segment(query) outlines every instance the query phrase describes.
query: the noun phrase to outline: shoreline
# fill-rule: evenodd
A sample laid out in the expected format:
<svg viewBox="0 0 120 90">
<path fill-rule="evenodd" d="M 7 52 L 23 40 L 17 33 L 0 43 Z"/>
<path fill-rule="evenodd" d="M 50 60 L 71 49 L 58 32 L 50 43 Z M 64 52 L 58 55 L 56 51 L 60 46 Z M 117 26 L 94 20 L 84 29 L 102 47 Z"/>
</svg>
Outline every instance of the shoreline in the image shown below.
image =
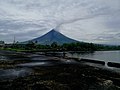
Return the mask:
<svg viewBox="0 0 120 90">
<path fill-rule="evenodd" d="M 118 72 L 112 72 L 111 70 L 97 67 L 91 66 L 87 64 L 83 63 L 75 63 L 76 62 L 77 61 L 72 58 L 65 58 L 53 57 L 41 55 L 32 54 L 28 53 L 30 54 L 22 54 L 26 56 L 28 55 L 29 57 L 28 59 L 33 58 L 33 60 L 28 61 L 27 59 L 25 60 L 11 60 L 3 62 L 0 61 L 0 67 L 2 64 L 4 65 L 3 69 L 1 66 L 0 68 L 3 70 L 11 70 L 17 69 L 17 70 L 13 71 L 18 73 L 18 76 L 16 78 L 12 79 L 8 79 L 0 80 L 0 88 L 3 89 L 9 89 L 9 88 L 13 90 L 18 89 L 27 90 L 31 89 L 38 90 L 76 90 L 87 90 L 91 89 L 98 90 L 120 90 L 120 73 Z M 45 58 L 47 63 L 48 61 L 46 60 L 54 61 L 52 65 L 53 66 L 43 66 L 21 67 L 16 66 L 16 65 L 33 62 L 41 62 L 38 60 L 39 61 L 34 61 L 34 58 L 40 58 L 40 60 L 42 59 L 44 60 Z M 23 55 L 19 53 L 15 54 L 14 52 L 11 57 L 15 57 L 16 59 L 20 58 L 18 57 Z M 26 69 L 26 67 L 28 72 L 30 69 L 30 74 L 23 70 Z M 74 61 L 76 61 L 73 63 L 71 63 L 69 62 L 73 60 Z M 19 77 L 19 75 L 25 74 L 21 77 Z M 20 72 L 19 74 L 18 72 L 20 68 Z M 21 57 L 20 59 L 22 59 Z M 16 56 L 17 55 L 17 58 Z"/>
</svg>

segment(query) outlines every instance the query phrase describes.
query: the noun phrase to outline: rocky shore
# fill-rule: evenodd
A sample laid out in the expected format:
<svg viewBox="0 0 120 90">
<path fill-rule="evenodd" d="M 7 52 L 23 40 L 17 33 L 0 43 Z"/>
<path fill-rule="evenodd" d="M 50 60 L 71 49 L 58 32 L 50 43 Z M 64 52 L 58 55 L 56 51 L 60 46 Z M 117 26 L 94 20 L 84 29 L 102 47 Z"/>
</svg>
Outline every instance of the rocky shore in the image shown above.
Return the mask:
<svg viewBox="0 0 120 90">
<path fill-rule="evenodd" d="M 0 89 L 3 90 L 120 90 L 120 74 L 119 72 L 115 72 L 108 69 L 105 69 L 97 67 L 91 66 L 87 64 L 81 62 L 81 63 L 76 61 L 73 63 L 68 63 L 71 61 L 75 61 L 61 58 L 50 57 L 42 56 L 34 56 L 26 55 L 27 57 L 29 56 L 29 58 L 27 59 L 33 58 L 31 57 L 38 58 L 42 57 L 47 58 L 46 61 L 47 62 L 48 60 L 54 61 L 49 65 L 39 65 L 30 67 L 20 66 L 18 65 L 21 64 L 32 62 L 36 62 L 34 59 L 34 61 L 25 59 L 23 60 L 19 60 L 21 58 L 14 58 L 18 60 L 8 60 L 9 61 L 1 60 L 0 63 Z M 11 70 L 11 69 L 14 70 L 14 74 L 13 73 L 13 70 L 12 73 L 12 74 L 5 72 L 4 70 Z M 10 78 L 13 74 L 15 78 Z M 9 76 L 6 78 L 3 76 L 5 75 Z M 1 78 L 4 77 L 5 79 Z M 8 73 L 6 74 L 3 73 Z M 17 72 L 17 76 L 16 74 Z"/>
</svg>

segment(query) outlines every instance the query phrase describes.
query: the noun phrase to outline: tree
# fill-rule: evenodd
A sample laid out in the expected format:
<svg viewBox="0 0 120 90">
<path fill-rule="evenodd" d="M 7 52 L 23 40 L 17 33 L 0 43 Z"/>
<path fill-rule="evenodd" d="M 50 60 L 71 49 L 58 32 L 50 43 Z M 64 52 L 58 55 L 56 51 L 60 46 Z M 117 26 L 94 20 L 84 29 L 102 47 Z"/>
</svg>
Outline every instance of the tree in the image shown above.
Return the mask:
<svg viewBox="0 0 120 90">
<path fill-rule="evenodd" d="M 55 49 L 55 48 L 59 47 L 58 46 L 57 42 L 53 42 L 51 45 L 51 47 Z"/>
<path fill-rule="evenodd" d="M 30 49 L 28 50 L 33 49 L 35 48 L 35 43 L 33 41 L 29 41 L 27 45 L 26 43 L 26 49 Z"/>
<path fill-rule="evenodd" d="M 39 42 L 36 40 L 35 43 L 36 44 Z"/>
</svg>

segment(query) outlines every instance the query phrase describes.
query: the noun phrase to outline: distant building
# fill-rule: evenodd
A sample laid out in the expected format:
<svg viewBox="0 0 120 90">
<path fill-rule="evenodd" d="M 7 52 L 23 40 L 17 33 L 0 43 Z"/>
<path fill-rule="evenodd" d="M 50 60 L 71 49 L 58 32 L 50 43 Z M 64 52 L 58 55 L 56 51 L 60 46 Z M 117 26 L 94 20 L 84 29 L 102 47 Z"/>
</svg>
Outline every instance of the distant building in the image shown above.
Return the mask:
<svg viewBox="0 0 120 90">
<path fill-rule="evenodd" d="M 4 47 L 5 46 L 5 42 L 4 41 L 0 41 L 0 47 Z"/>
</svg>

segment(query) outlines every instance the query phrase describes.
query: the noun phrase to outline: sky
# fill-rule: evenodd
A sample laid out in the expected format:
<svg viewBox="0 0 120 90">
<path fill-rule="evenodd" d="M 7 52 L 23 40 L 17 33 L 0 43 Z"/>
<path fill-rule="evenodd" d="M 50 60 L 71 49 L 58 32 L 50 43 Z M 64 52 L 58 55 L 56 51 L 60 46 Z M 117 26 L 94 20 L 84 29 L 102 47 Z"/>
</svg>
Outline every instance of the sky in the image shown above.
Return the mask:
<svg viewBox="0 0 120 90">
<path fill-rule="evenodd" d="M 0 0 L 0 40 L 3 40 L 8 43 L 14 42 L 13 41 L 15 35 L 16 41 L 20 41 L 20 42 L 32 39 L 40 36 L 48 32 L 53 29 L 60 32 L 65 35 L 76 40 L 93 43 L 107 44 L 120 45 L 120 0 Z"/>
</svg>

